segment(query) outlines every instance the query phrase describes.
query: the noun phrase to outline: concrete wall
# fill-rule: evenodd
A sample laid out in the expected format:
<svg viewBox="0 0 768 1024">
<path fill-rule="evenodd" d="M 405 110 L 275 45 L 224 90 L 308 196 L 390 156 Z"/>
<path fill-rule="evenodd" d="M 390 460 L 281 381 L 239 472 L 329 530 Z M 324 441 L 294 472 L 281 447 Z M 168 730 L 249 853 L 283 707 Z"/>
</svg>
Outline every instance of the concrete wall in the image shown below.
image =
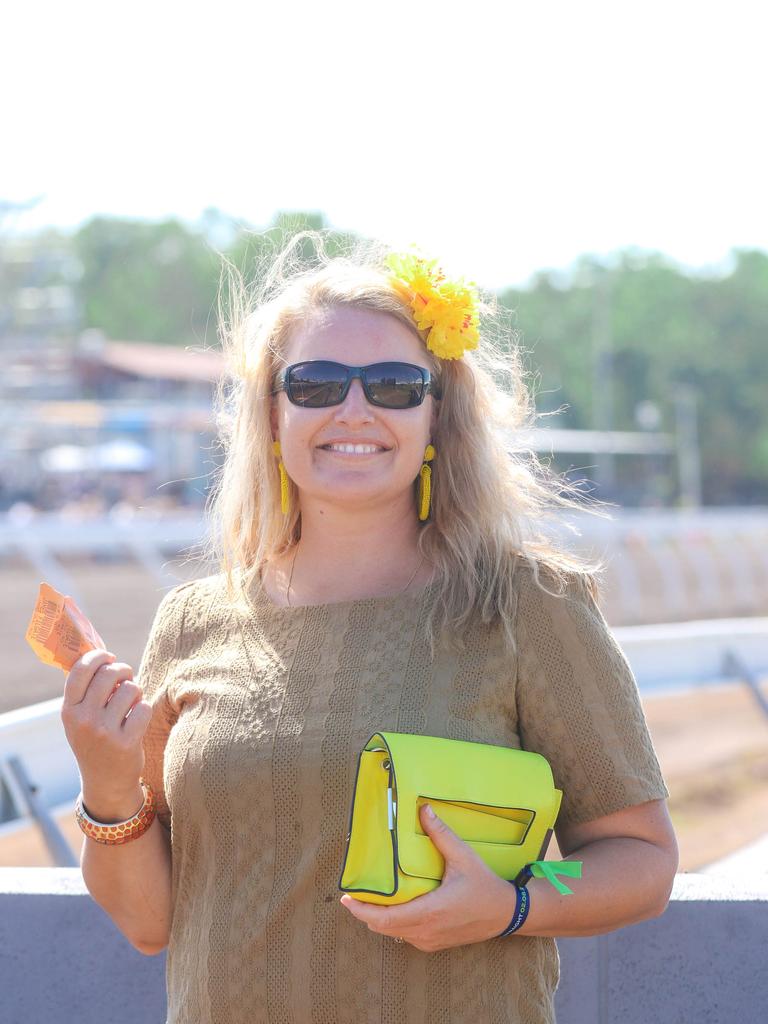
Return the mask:
<svg viewBox="0 0 768 1024">
<path fill-rule="evenodd" d="M 558 1024 L 735 1024 L 763 1020 L 768 1002 L 768 975 L 765 964 L 768 947 L 768 876 L 737 877 L 685 874 L 677 877 L 670 906 L 662 917 L 601 936 L 558 940 L 561 959 L 561 981 L 557 994 Z M 0 868 L 0 1020 L 5 1024 L 159 1024 L 165 1022 L 164 954 L 148 958 L 134 950 L 86 891 L 79 869 Z"/>
</svg>

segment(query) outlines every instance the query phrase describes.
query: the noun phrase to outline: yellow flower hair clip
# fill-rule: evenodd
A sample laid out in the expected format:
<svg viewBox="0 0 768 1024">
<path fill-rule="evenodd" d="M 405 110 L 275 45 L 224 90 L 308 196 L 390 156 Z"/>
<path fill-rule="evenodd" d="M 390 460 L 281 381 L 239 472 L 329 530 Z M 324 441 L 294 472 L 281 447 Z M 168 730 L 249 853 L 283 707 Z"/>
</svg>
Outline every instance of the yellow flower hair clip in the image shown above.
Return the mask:
<svg viewBox="0 0 768 1024">
<path fill-rule="evenodd" d="M 436 259 L 429 259 L 415 253 L 390 253 L 383 260 L 391 273 L 392 282 L 396 289 L 410 304 L 418 330 L 428 332 L 425 339 L 427 347 L 442 359 L 458 359 L 466 350 L 476 348 L 479 341 L 478 292 L 473 282 L 466 283 L 461 279 L 449 280 L 438 265 Z"/>
</svg>

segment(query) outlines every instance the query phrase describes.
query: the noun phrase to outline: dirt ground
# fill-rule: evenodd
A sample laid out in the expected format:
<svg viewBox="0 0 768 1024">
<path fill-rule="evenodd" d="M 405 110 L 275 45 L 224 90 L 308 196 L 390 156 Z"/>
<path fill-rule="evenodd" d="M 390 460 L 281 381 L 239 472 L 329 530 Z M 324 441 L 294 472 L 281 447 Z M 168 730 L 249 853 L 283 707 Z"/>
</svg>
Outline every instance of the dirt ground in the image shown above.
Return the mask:
<svg viewBox="0 0 768 1024">
<path fill-rule="evenodd" d="M 681 856 L 680 871 L 693 871 L 725 856 L 768 833 L 768 719 L 747 685 L 734 684 L 729 686 L 708 688 L 691 693 L 649 698 L 643 701 L 652 737 L 670 793 L 669 810 L 677 833 Z M 762 693 L 768 697 L 768 679 L 762 679 Z"/>
<path fill-rule="evenodd" d="M 681 871 L 695 871 L 768 832 L 768 721 L 748 687 L 736 684 L 674 694 L 645 697 L 643 702 L 649 727 L 670 793 L 669 810 L 679 838 Z M 82 608 L 91 617 L 110 649 L 137 668 L 152 618 L 164 591 L 140 566 L 127 563 L 82 563 L 74 560 L 64 568 L 77 589 Z M 0 686 L 0 712 L 60 696 L 64 674 L 38 662 L 24 639 L 40 579 L 25 564 L 0 563 L 0 644 L 4 654 Z M 33 830 L 26 831 L 0 849 L 0 864 L 48 864 L 47 853 Z M 75 850 L 79 851 L 81 835 L 70 813 L 61 822 Z M 169 560 L 168 567 L 178 581 L 198 574 Z M 762 680 L 763 691 L 768 697 L 768 679 Z"/>
</svg>

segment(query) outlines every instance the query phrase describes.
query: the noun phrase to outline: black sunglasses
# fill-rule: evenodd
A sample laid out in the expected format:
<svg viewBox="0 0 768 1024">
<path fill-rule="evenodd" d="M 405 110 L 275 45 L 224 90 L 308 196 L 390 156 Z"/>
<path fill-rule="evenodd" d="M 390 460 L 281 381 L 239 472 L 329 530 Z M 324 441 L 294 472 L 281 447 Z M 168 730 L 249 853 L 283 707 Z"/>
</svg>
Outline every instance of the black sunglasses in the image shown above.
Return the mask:
<svg viewBox="0 0 768 1024">
<path fill-rule="evenodd" d="M 439 398 L 440 392 L 427 369 L 417 365 L 397 361 L 376 363 L 365 366 L 355 367 L 327 360 L 313 360 L 290 365 L 283 370 L 278 377 L 272 395 L 284 390 L 292 403 L 305 408 L 322 408 L 341 404 L 345 399 L 353 379 L 359 378 L 368 402 L 374 405 L 390 409 L 404 409 L 416 407 L 422 403 L 428 392 Z"/>
</svg>

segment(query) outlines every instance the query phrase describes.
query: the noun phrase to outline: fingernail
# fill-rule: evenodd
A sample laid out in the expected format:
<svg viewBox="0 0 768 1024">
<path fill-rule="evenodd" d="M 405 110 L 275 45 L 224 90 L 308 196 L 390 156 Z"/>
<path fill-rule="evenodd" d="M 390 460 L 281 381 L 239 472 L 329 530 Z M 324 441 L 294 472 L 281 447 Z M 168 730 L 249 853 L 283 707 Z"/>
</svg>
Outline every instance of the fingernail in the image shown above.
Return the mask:
<svg viewBox="0 0 768 1024">
<path fill-rule="evenodd" d="M 430 804 L 425 804 L 427 816 L 432 819 L 436 818 L 436 815 Z"/>
</svg>

